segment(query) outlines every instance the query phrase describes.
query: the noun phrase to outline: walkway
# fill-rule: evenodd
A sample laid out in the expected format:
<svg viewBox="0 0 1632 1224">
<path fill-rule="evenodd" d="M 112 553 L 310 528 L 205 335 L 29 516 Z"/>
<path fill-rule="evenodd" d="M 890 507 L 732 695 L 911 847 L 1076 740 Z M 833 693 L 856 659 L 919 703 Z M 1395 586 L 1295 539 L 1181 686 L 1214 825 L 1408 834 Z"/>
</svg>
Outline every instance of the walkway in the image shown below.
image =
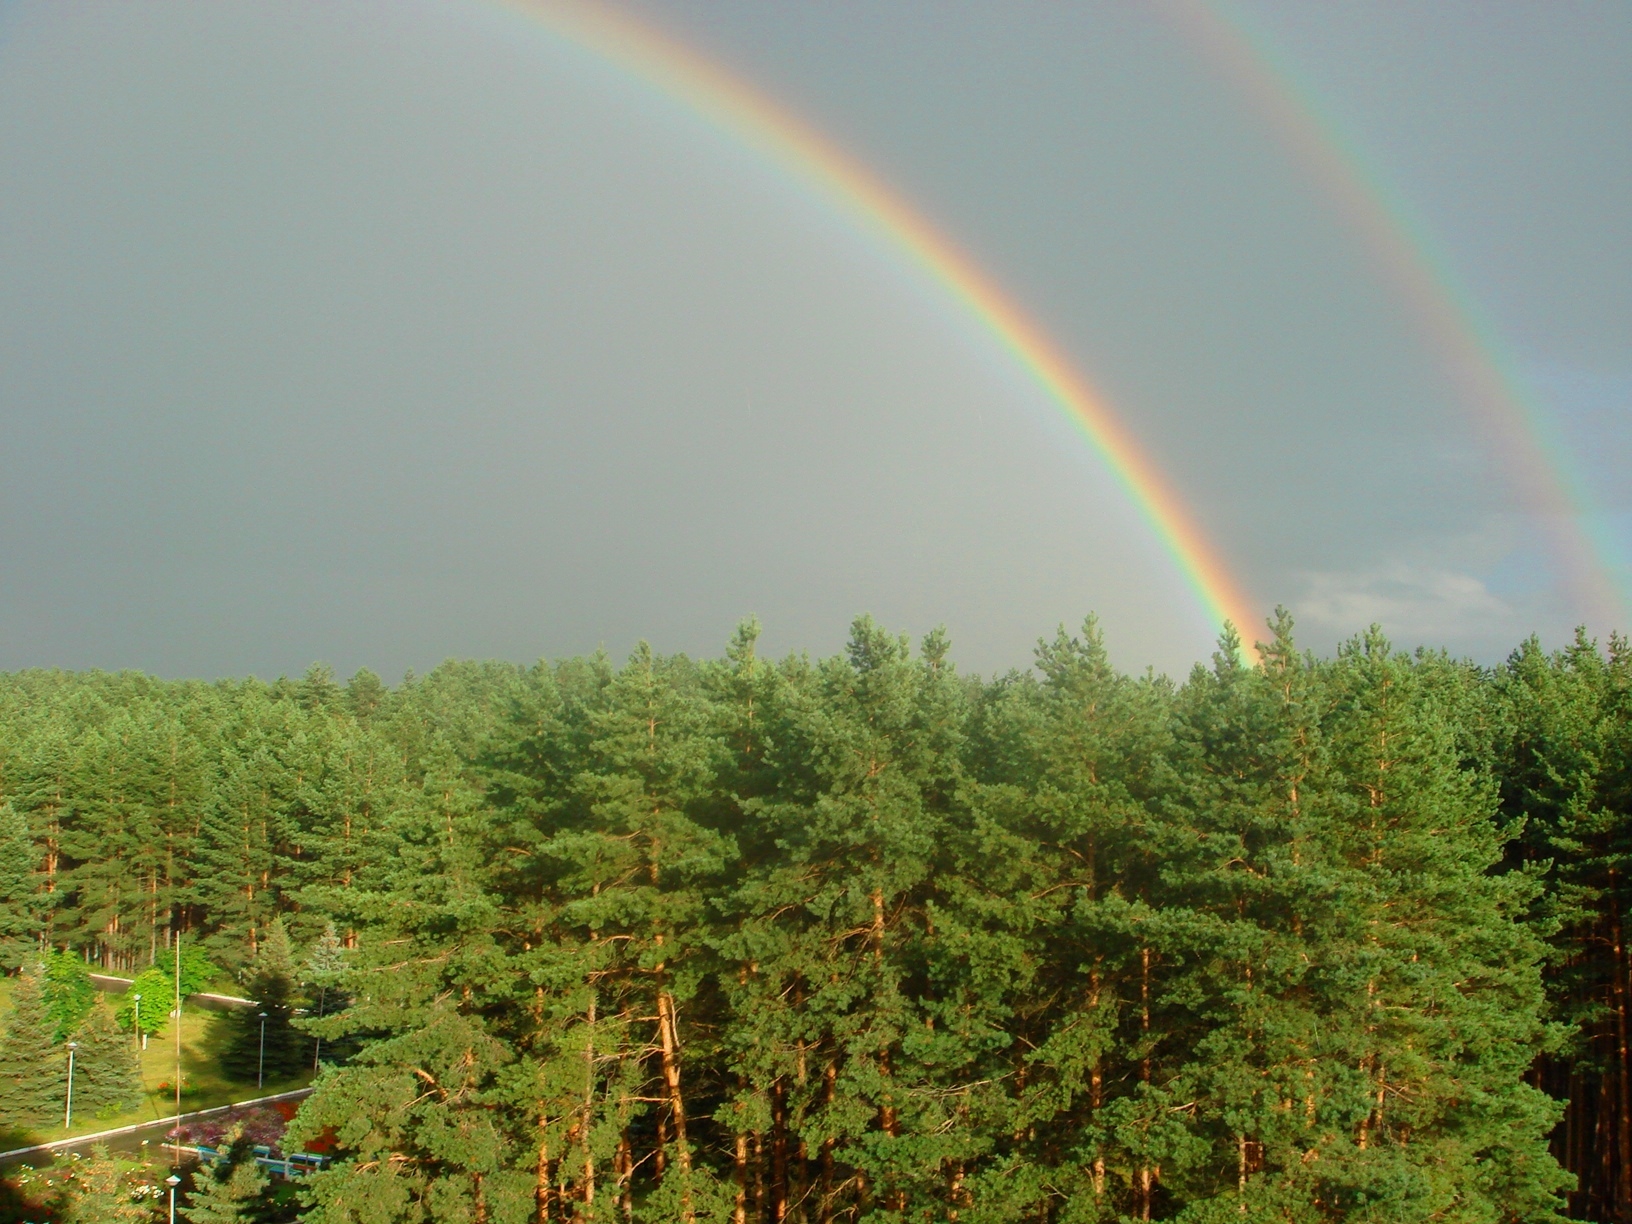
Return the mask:
<svg viewBox="0 0 1632 1224">
<path fill-rule="evenodd" d="M 57 1152 L 112 1140 L 127 1139 L 157 1128 L 169 1128 L 176 1125 L 176 1115 L 169 1115 L 164 1118 L 90 1134 L 71 1137 L 0 1153 L 0 1164 L 15 1164 L 30 1156 L 53 1154 Z M 183 1114 L 179 1118 L 182 1125 L 214 1115 L 245 1107 L 303 1099 L 314 1090 L 309 1087 L 278 1094 L 260 1097 Z"/>
</svg>

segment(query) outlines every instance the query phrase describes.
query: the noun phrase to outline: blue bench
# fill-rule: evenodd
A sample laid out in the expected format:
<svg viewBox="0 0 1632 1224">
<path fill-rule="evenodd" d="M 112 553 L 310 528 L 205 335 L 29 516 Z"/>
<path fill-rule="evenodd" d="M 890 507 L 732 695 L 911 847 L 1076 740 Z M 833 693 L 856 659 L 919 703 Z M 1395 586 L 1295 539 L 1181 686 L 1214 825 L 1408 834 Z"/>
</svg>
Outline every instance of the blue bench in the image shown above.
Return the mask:
<svg viewBox="0 0 1632 1224">
<path fill-rule="evenodd" d="M 305 1174 L 323 1169 L 329 1162 L 329 1158 L 320 1154 L 303 1152 L 293 1153 L 281 1157 L 272 1155 L 271 1149 L 264 1145 L 256 1145 L 252 1150 L 257 1164 L 271 1172 L 288 1178 Z M 226 1157 L 226 1153 L 203 1145 L 193 1148 L 202 1163 L 213 1168 Z"/>
</svg>

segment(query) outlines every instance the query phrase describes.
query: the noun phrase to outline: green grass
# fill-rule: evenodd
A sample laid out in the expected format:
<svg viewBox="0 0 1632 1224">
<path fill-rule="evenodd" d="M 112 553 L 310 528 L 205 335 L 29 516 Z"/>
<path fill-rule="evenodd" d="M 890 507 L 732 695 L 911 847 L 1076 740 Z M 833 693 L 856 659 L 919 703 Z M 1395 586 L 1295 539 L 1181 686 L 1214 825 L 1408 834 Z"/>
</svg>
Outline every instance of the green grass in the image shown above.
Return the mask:
<svg viewBox="0 0 1632 1224">
<path fill-rule="evenodd" d="M 182 1113 L 187 1113 L 264 1095 L 270 1095 L 306 1086 L 313 1079 L 309 1070 L 293 1077 L 267 1078 L 264 1087 L 257 1089 L 254 1080 L 235 1080 L 222 1071 L 221 1060 L 230 1038 L 230 1026 L 224 1013 L 184 1007 L 181 1030 Z M 66 1138 L 175 1116 L 175 1029 L 168 1028 L 163 1035 L 151 1037 L 140 1061 L 145 1094 L 141 1107 L 115 1115 L 75 1116 L 72 1129 L 50 1126 L 23 1134 L 14 1146 Z M 12 979 L 0 978 L 0 1027 L 9 1009 Z"/>
</svg>

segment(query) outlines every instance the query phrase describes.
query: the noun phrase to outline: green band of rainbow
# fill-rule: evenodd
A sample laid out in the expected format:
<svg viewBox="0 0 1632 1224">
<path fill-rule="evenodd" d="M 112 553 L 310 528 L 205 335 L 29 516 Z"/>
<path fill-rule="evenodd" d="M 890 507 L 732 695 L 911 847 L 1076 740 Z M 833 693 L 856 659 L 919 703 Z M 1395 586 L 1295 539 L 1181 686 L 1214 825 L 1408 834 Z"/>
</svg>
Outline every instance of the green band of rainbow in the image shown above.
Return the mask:
<svg viewBox="0 0 1632 1224">
<path fill-rule="evenodd" d="M 684 105 L 815 188 L 854 222 L 877 235 L 957 302 L 1013 359 L 1092 444 L 1165 549 L 1215 627 L 1227 621 L 1244 628 L 1258 622 L 1247 599 L 1185 505 L 1105 401 L 1045 333 L 975 262 L 871 171 L 766 97 L 675 41 L 606 8 L 572 2 L 551 3 L 505 0 L 505 7 L 541 22 L 553 31 Z"/>
</svg>

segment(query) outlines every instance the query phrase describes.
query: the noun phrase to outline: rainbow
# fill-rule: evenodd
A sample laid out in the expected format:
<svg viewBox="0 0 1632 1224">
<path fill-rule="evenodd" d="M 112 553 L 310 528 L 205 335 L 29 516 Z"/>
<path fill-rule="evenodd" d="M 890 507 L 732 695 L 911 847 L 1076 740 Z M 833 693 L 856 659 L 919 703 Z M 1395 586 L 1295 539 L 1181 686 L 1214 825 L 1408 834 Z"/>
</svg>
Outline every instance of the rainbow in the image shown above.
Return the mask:
<svg viewBox="0 0 1632 1224">
<path fill-rule="evenodd" d="M 1297 76 L 1285 56 L 1229 0 L 1167 0 L 1162 7 L 1175 16 L 1178 30 L 1200 48 L 1202 55 L 1240 90 L 1366 245 L 1385 284 L 1403 304 L 1528 505 L 1539 512 L 1552 538 L 1554 563 L 1578 609 L 1598 628 L 1623 625 L 1632 594 L 1612 576 L 1620 571 L 1615 543 L 1591 508 L 1590 488 L 1503 350 L 1497 333 L 1410 207 Z"/>
<path fill-rule="evenodd" d="M 604 7 L 574 1 L 503 0 L 503 8 L 543 23 L 550 30 L 683 105 L 817 191 L 853 223 L 878 238 L 946 293 L 987 332 L 1094 446 L 1168 554 L 1216 628 L 1227 622 L 1243 628 L 1259 623 L 1254 608 L 1191 513 L 1105 400 L 1037 323 L 963 251 L 869 169 L 762 94 L 669 37 Z"/>
</svg>

